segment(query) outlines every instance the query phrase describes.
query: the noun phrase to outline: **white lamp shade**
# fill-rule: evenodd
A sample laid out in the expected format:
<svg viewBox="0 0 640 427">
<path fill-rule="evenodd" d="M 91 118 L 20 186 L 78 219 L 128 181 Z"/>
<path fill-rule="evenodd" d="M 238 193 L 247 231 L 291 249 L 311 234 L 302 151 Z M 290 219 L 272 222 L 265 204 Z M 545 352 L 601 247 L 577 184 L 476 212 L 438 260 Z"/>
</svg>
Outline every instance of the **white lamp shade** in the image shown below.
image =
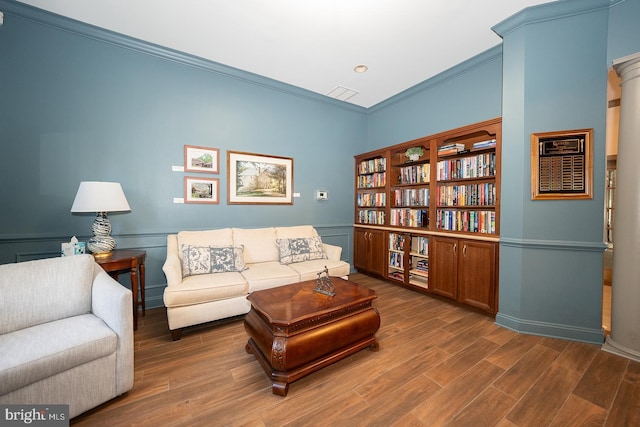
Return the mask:
<svg viewBox="0 0 640 427">
<path fill-rule="evenodd" d="M 115 182 L 106 182 L 84 181 L 80 183 L 75 199 L 71 208 L 71 212 L 106 212 L 129 211 L 131 210 L 127 200 L 120 184 Z"/>
</svg>

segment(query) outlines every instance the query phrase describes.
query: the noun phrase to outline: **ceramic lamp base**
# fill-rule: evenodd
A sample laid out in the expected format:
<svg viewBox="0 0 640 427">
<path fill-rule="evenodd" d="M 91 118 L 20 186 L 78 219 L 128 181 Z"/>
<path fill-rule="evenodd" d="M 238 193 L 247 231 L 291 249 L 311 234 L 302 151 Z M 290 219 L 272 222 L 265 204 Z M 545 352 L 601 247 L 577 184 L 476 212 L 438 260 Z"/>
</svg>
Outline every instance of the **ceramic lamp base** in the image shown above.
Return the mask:
<svg viewBox="0 0 640 427">
<path fill-rule="evenodd" d="M 87 248 L 95 255 L 107 254 L 113 250 L 116 246 L 116 242 L 114 238 L 110 236 L 111 229 L 111 225 L 106 213 L 107 212 L 99 212 L 96 216 L 92 228 L 94 235 L 87 243 Z"/>
</svg>

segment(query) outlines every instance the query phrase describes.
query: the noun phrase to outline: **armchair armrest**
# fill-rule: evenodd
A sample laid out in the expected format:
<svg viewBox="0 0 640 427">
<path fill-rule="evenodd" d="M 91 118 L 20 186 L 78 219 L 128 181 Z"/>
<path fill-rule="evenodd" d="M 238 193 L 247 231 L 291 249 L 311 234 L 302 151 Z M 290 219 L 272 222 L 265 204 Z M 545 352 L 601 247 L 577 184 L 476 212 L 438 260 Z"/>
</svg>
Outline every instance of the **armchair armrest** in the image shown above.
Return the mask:
<svg viewBox="0 0 640 427">
<path fill-rule="evenodd" d="M 167 253 L 165 262 L 162 268 L 167 280 L 167 286 L 170 287 L 174 285 L 179 285 L 182 281 L 182 267 L 178 252 L 178 244 L 176 235 L 167 235 Z"/>
<path fill-rule="evenodd" d="M 338 261 L 340 260 L 342 249 L 342 247 L 334 245 L 323 243 L 323 249 L 328 259 Z"/>
<path fill-rule="evenodd" d="M 133 388 L 134 358 L 132 292 L 121 285 L 104 271 L 99 265 L 95 263 L 92 291 L 92 313 L 101 319 L 117 334 L 118 338 L 116 353 L 117 376 L 116 391 L 119 395 Z"/>
</svg>

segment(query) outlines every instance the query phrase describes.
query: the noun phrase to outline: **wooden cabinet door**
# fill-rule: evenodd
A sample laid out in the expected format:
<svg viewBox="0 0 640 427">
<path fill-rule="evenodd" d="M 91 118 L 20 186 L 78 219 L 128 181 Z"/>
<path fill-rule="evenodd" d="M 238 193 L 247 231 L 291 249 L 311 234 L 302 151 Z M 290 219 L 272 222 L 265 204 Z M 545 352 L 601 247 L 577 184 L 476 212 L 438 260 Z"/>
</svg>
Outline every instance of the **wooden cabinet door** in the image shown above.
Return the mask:
<svg viewBox="0 0 640 427">
<path fill-rule="evenodd" d="M 459 290 L 458 301 L 481 309 L 492 313 L 496 313 L 496 293 L 495 289 L 496 279 L 496 252 L 497 244 L 492 242 L 477 241 L 471 240 L 461 240 L 459 250 Z"/>
<path fill-rule="evenodd" d="M 369 271 L 382 276 L 385 274 L 386 260 L 385 250 L 387 246 L 385 236 L 385 232 L 381 230 L 369 230 L 369 262 L 370 260 Z"/>
<path fill-rule="evenodd" d="M 354 228 L 354 267 L 359 270 L 367 270 L 368 260 L 368 230 L 358 228 Z"/>
<path fill-rule="evenodd" d="M 386 259 L 385 249 L 386 245 L 385 233 L 381 230 L 356 228 L 354 231 L 354 265 L 357 269 L 366 271 L 383 276 L 385 271 Z"/>
<path fill-rule="evenodd" d="M 458 269 L 457 265 L 458 239 L 439 237 L 432 237 L 432 250 L 433 254 L 430 257 L 430 276 L 429 284 L 432 292 L 452 299 L 457 299 L 457 280 Z"/>
</svg>

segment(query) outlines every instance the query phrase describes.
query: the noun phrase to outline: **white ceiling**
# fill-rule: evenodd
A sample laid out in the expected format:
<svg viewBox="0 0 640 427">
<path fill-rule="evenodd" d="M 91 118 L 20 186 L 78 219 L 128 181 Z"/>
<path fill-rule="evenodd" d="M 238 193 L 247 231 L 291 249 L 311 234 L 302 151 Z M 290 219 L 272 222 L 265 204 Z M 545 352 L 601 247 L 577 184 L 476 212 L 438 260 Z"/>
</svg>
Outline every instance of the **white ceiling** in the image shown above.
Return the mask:
<svg viewBox="0 0 640 427">
<path fill-rule="evenodd" d="M 372 106 L 500 43 L 501 39 L 490 28 L 496 24 L 527 7 L 549 2 L 530 0 L 192 0 L 19 0 L 24 3 L 119 33 L 167 47 L 325 95 L 340 85 L 358 93 L 346 101 L 364 107 Z M 361 75 L 353 71 L 357 64 L 366 64 L 369 70 Z"/>
</svg>

